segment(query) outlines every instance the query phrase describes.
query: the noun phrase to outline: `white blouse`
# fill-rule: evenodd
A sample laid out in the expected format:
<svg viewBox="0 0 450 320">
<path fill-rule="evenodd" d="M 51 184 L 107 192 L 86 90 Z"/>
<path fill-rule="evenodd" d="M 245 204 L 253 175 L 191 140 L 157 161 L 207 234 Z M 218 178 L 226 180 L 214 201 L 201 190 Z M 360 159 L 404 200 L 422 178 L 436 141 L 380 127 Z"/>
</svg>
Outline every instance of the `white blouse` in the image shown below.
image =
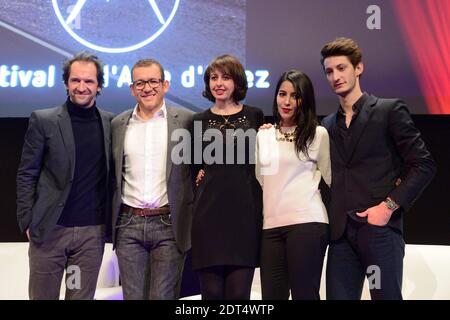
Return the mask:
<svg viewBox="0 0 450 320">
<path fill-rule="evenodd" d="M 315 137 L 308 150 L 309 159 L 302 153 L 297 155 L 294 142 L 276 140 L 277 134 L 275 127 L 260 130 L 257 135 L 256 150 L 256 175 L 263 189 L 263 210 L 264 220 L 263 229 L 267 229 L 296 224 L 314 222 L 328 223 L 328 217 L 318 186 L 322 177 L 327 184 L 331 186 L 331 169 L 328 131 L 323 127 L 317 126 Z"/>
</svg>

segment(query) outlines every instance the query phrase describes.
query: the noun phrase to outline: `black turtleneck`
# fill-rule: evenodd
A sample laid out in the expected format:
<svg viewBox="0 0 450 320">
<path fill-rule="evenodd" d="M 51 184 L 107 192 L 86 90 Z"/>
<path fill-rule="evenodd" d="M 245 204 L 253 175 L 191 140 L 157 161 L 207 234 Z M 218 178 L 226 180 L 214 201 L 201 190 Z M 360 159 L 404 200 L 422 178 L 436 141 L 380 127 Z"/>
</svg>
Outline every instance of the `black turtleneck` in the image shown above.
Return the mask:
<svg viewBox="0 0 450 320">
<path fill-rule="evenodd" d="M 75 166 L 74 175 L 70 192 L 63 211 L 57 224 L 68 227 L 104 224 L 105 216 L 106 190 L 106 164 L 104 140 L 101 118 L 95 105 L 89 108 L 83 108 L 73 103 L 68 99 L 66 103 L 71 121 L 75 145 Z"/>
</svg>

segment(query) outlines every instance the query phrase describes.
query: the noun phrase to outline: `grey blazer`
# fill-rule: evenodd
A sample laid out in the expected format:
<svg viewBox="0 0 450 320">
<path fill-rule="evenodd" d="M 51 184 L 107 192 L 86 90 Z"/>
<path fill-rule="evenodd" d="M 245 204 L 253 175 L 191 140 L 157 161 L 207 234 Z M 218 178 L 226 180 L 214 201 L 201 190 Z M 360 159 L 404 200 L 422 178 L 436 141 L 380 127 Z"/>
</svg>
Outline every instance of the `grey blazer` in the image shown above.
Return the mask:
<svg viewBox="0 0 450 320">
<path fill-rule="evenodd" d="M 73 180 L 75 165 L 75 145 L 71 121 L 66 104 L 58 107 L 35 111 L 31 114 L 26 134 L 20 163 L 17 174 L 17 218 L 21 230 L 30 229 L 31 240 L 37 243 L 41 243 L 57 223 L 63 209 L 71 188 L 71 184 Z M 102 122 L 104 141 L 106 165 L 108 177 L 110 172 L 110 152 L 111 148 L 110 135 L 110 124 L 113 114 L 99 109 Z"/>
<path fill-rule="evenodd" d="M 192 212 L 194 196 L 193 191 L 193 182 L 190 164 L 174 164 L 171 160 L 171 154 L 172 150 L 179 141 L 171 141 L 172 132 L 176 129 L 181 128 L 188 130 L 192 127 L 193 113 L 189 110 L 167 106 L 168 148 L 167 147 L 166 181 L 169 205 L 171 210 L 171 217 L 172 225 L 177 246 L 181 252 L 185 252 L 190 249 L 191 243 L 190 235 L 192 220 Z M 114 190 L 112 213 L 113 237 L 113 243 L 115 246 L 116 234 L 116 225 L 121 205 L 122 191 L 122 176 L 124 149 L 124 142 L 126 129 L 133 110 L 133 109 L 124 112 L 114 118 L 111 124 L 112 128 L 112 143 L 115 179 L 116 179 Z"/>
</svg>

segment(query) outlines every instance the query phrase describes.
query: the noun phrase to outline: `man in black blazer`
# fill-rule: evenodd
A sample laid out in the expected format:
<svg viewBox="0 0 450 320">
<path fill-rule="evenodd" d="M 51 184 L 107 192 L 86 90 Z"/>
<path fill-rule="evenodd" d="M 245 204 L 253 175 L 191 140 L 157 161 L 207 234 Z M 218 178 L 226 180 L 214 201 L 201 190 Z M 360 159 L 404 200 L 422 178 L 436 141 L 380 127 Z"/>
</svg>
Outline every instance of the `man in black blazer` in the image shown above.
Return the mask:
<svg viewBox="0 0 450 320">
<path fill-rule="evenodd" d="M 96 98 L 103 86 L 103 65 L 97 57 L 82 51 L 63 65 L 63 77 L 68 96 L 67 101 L 59 107 L 35 111 L 31 114 L 23 148 L 21 160 L 17 174 L 17 218 L 21 230 L 26 233 L 30 243 L 29 254 L 30 266 L 29 293 L 30 299 L 58 299 L 64 270 L 67 270 L 65 299 L 90 299 L 94 297 L 97 279 L 103 255 L 105 238 L 109 230 L 105 225 L 110 209 L 109 183 L 110 161 L 110 123 L 113 115 L 96 108 Z"/>
<path fill-rule="evenodd" d="M 337 112 L 329 115 L 322 122 L 329 132 L 331 153 L 332 173 L 331 201 L 329 207 L 331 241 L 328 252 L 326 282 L 327 299 L 360 299 L 365 276 L 367 275 L 372 299 L 401 299 L 404 246 L 402 234 L 402 216 L 412 205 L 432 179 L 435 173 L 435 164 L 411 118 L 404 102 L 397 99 L 383 99 L 361 92 L 360 79 L 364 69 L 361 59 L 361 50 L 353 40 L 346 38 L 339 38 L 323 46 L 321 53 L 321 60 L 328 82 L 339 98 L 340 105 Z"/>
</svg>

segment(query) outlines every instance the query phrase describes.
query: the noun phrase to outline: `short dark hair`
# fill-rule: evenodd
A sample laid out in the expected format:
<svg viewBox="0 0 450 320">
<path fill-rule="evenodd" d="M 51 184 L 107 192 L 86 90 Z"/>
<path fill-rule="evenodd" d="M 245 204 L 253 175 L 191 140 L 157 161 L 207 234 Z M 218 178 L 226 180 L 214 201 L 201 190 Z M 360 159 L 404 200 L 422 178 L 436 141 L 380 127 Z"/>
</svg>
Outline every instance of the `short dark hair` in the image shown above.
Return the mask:
<svg viewBox="0 0 450 320">
<path fill-rule="evenodd" d="M 73 56 L 75 57 L 65 61 L 63 65 L 63 80 L 66 86 L 68 85 L 68 81 L 70 76 L 71 65 L 75 62 L 79 61 L 86 62 L 92 62 L 96 66 L 98 87 L 103 88 L 104 81 L 104 77 L 103 64 L 99 58 L 95 55 L 86 51 L 82 51 Z M 100 94 L 99 92 L 96 94 Z"/>
<path fill-rule="evenodd" d="M 362 60 L 362 52 L 358 44 L 352 39 L 343 37 L 340 37 L 326 44 L 321 50 L 321 63 L 324 67 L 324 60 L 329 57 L 334 56 L 347 56 L 354 67 L 356 67 Z"/>
<path fill-rule="evenodd" d="M 161 76 L 161 80 L 164 81 L 165 79 L 164 69 L 160 62 L 156 61 L 158 60 L 147 58 L 149 59 L 142 59 L 137 61 L 132 68 L 131 73 L 132 78 L 133 76 L 133 71 L 137 68 L 144 67 L 148 67 L 154 65 L 158 66 L 159 70 L 160 68 Z"/>
<path fill-rule="evenodd" d="M 246 74 L 243 66 L 239 60 L 235 57 L 229 54 L 225 54 L 218 57 L 213 60 L 208 66 L 204 74 L 204 79 L 205 89 L 202 94 L 204 97 L 213 102 L 215 102 L 215 99 L 211 92 L 209 84 L 210 76 L 214 70 L 218 70 L 222 72 L 230 75 L 233 80 L 235 85 L 235 89 L 233 93 L 233 99 L 235 103 L 237 103 L 245 98 L 248 88 L 248 84 Z"/>
<path fill-rule="evenodd" d="M 309 158 L 308 149 L 309 145 L 313 142 L 318 124 L 318 121 L 316 113 L 316 108 L 315 95 L 313 85 L 309 77 L 304 73 L 298 70 L 290 70 L 283 73 L 277 83 L 275 93 L 273 105 L 273 115 L 276 119 L 276 123 L 280 125 L 281 117 L 278 111 L 277 95 L 281 85 L 284 81 L 288 81 L 293 85 L 296 95 L 297 107 L 294 114 L 294 121 L 296 125 L 295 148 L 298 156 L 301 151 L 307 157 Z"/>
</svg>

